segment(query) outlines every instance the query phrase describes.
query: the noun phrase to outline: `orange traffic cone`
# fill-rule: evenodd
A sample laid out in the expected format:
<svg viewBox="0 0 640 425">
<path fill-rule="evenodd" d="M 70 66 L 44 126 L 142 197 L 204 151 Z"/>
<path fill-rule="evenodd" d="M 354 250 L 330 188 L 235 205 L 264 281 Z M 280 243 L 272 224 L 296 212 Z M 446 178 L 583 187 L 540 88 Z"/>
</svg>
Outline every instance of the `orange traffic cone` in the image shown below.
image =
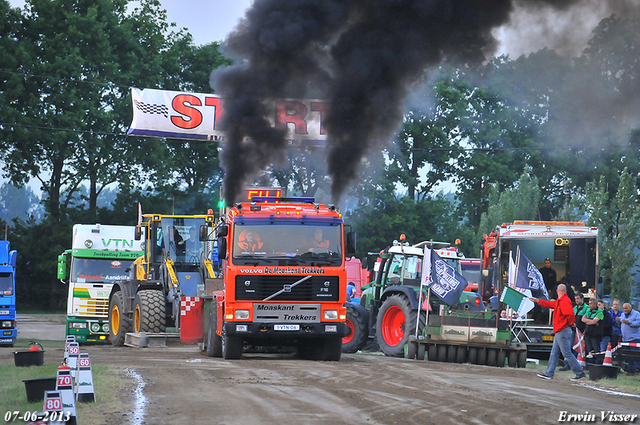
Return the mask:
<svg viewBox="0 0 640 425">
<path fill-rule="evenodd" d="M 605 357 L 603 362 L 603 366 L 613 366 L 612 361 L 612 356 L 611 345 L 609 342 L 605 353 Z"/>
</svg>

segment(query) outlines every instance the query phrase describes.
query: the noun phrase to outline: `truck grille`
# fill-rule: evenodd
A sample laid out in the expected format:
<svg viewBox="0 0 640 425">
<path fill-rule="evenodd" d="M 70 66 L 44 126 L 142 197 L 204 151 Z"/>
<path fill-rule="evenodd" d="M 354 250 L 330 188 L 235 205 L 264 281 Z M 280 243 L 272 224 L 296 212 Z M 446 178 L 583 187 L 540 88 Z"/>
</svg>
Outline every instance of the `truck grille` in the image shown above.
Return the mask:
<svg viewBox="0 0 640 425">
<path fill-rule="evenodd" d="M 78 306 L 77 314 L 80 316 L 87 316 L 108 317 L 108 300 L 102 299 L 76 299 Z"/>
<path fill-rule="evenodd" d="M 313 276 L 295 286 L 290 285 L 308 276 L 259 276 L 252 275 L 248 276 L 236 276 L 235 296 L 237 301 L 262 301 L 269 297 L 269 301 L 338 301 L 339 297 L 339 280 L 337 276 Z M 272 296 L 279 291 L 283 291 L 276 296 Z"/>
</svg>

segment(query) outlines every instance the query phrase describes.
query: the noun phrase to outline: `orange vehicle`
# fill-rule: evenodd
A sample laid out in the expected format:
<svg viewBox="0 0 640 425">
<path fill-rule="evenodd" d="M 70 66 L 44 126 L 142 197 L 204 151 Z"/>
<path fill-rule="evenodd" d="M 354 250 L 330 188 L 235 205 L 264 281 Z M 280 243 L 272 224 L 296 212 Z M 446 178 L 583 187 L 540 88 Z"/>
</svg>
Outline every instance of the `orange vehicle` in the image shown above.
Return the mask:
<svg viewBox="0 0 640 425">
<path fill-rule="evenodd" d="M 345 264 L 345 254 L 355 253 L 355 232 L 345 233 L 342 215 L 334 206 L 315 203 L 313 198 L 254 198 L 249 202 L 238 203 L 230 209 L 216 230 L 223 288 L 213 292 L 206 348 L 209 356 L 239 359 L 247 347 L 296 347 L 301 358 L 317 360 L 340 360 L 342 339 L 345 334 L 346 310 L 345 306 L 347 278 Z"/>
</svg>

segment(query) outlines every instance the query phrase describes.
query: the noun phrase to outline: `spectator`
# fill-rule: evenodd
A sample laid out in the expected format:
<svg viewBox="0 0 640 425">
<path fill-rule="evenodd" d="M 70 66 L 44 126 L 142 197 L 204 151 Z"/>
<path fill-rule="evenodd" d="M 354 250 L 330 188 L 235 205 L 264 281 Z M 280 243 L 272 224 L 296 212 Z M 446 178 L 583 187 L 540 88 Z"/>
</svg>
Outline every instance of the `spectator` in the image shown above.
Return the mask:
<svg viewBox="0 0 640 425">
<path fill-rule="evenodd" d="M 602 299 L 598 299 L 597 304 L 598 308 L 603 311 L 603 319 L 601 324 L 602 330 L 602 337 L 600 345 L 600 352 L 606 351 L 608 344 L 611 343 L 612 333 L 612 329 L 613 321 Z"/>
<path fill-rule="evenodd" d="M 584 336 L 585 340 L 585 348 L 587 353 L 595 353 L 600 351 L 600 344 L 602 337 L 602 321 L 604 317 L 603 311 L 599 309 L 595 298 L 589 298 L 589 309 L 582 319 L 582 321 L 586 324 Z"/>
<path fill-rule="evenodd" d="M 572 341 L 572 328 L 575 323 L 575 317 L 573 312 L 571 300 L 566 294 L 566 285 L 560 284 L 557 289 L 559 299 L 551 301 L 542 300 L 532 297 L 531 301 L 545 307 L 554 309 L 553 320 L 553 325 L 554 339 L 547 370 L 544 374 L 538 374 L 539 377 L 546 379 L 552 379 L 561 353 L 569 364 L 572 370 L 577 375 L 571 380 L 576 381 L 586 378 L 586 376 L 582 368 L 571 351 Z"/>
<path fill-rule="evenodd" d="M 623 314 L 617 320 L 621 324 L 622 338 L 624 343 L 640 343 L 640 313 L 632 308 L 630 303 L 624 303 L 622 308 Z M 627 373 L 631 374 L 635 374 L 640 366 L 640 362 L 635 362 L 629 362 Z M 637 351 L 639 347 L 629 347 Z"/>
<path fill-rule="evenodd" d="M 612 347 L 617 346 L 618 342 L 622 342 L 622 334 L 620 324 L 618 318 L 622 315 L 621 304 L 619 299 L 614 299 L 612 302 L 612 307 L 609 311 L 613 321 L 612 330 L 612 337 L 611 339 Z"/>
<path fill-rule="evenodd" d="M 584 295 L 578 291 L 575 296 L 575 303 L 574 312 L 576 320 L 576 327 L 580 332 L 584 333 L 586 324 L 582 321 L 582 317 L 586 314 L 589 309 L 588 305 L 584 304 Z"/>
<path fill-rule="evenodd" d="M 551 266 L 551 261 L 549 257 L 544 260 L 544 267 L 540 268 L 539 270 L 543 278 L 546 288 L 550 295 L 556 286 L 556 282 L 557 276 L 556 272 Z M 568 289 L 566 293 L 569 293 Z"/>
<path fill-rule="evenodd" d="M 354 296 L 355 296 L 356 290 L 355 284 L 353 282 L 349 282 L 347 286 L 347 302 L 351 302 Z"/>
</svg>

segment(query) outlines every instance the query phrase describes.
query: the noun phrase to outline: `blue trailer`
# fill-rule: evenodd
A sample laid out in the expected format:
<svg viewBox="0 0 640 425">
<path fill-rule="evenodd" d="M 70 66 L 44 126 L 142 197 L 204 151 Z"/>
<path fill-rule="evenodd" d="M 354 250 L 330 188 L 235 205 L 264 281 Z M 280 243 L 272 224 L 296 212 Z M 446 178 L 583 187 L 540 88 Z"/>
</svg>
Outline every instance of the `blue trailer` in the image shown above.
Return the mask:
<svg viewBox="0 0 640 425">
<path fill-rule="evenodd" d="M 16 250 L 11 251 L 9 241 L 0 241 L 0 331 L 2 332 L 0 336 L 0 346 L 14 346 L 17 337 L 16 314 L 15 274 L 17 254 Z"/>
</svg>

